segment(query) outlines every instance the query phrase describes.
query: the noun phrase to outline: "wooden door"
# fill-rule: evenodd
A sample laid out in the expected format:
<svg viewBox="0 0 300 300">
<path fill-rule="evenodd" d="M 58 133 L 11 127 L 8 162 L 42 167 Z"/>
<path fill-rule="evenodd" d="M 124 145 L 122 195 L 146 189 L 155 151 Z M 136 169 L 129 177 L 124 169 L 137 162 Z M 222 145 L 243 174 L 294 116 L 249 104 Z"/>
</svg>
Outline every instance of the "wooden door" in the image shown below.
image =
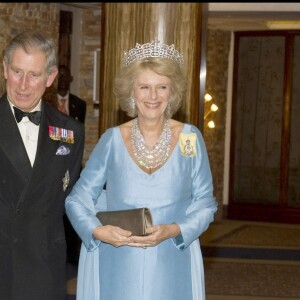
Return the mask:
<svg viewBox="0 0 300 300">
<path fill-rule="evenodd" d="M 64 10 L 60 11 L 60 17 L 59 36 L 58 57 L 59 64 L 64 65 L 71 69 L 70 63 L 71 59 L 71 43 L 72 27 L 73 13 L 69 11 L 62 11 Z"/>
<path fill-rule="evenodd" d="M 299 91 L 300 65 L 300 31 L 269 31 L 267 32 L 236 32 L 235 40 L 234 84 L 230 168 L 230 177 L 228 218 L 261 221 L 292 223 L 300 223 L 300 95 Z"/>
</svg>

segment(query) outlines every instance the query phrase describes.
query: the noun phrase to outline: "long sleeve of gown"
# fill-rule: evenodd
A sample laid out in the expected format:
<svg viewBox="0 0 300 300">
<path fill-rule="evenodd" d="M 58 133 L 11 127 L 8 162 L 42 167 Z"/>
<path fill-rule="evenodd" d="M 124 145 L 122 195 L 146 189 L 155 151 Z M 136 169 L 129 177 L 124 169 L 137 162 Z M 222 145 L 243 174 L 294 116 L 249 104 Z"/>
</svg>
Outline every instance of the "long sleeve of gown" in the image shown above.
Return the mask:
<svg viewBox="0 0 300 300">
<path fill-rule="evenodd" d="M 94 239 L 92 234 L 95 228 L 101 225 L 100 222 L 96 216 L 96 212 L 100 210 L 105 210 L 106 205 L 105 192 L 103 188 L 106 181 L 107 171 L 107 166 L 109 158 L 112 136 L 112 130 L 110 129 L 103 134 L 92 152 L 90 157 L 81 173 L 80 177 L 74 186 L 67 198 L 65 203 L 66 213 L 72 225 L 82 240 L 88 250 L 92 250 L 99 245 L 100 242 Z"/>
<path fill-rule="evenodd" d="M 212 178 L 208 156 L 203 138 L 201 133 L 195 126 L 191 126 L 191 132 L 196 134 L 197 138 L 196 143 L 196 154 L 194 157 L 190 157 L 192 165 L 192 197 L 191 202 L 187 209 L 185 218 L 177 221 L 176 223 L 180 226 L 181 231 L 181 235 L 175 238 L 174 241 L 177 248 L 182 250 L 187 247 L 205 231 L 213 220 L 214 214 L 217 210 L 217 203 L 213 194 L 213 187 Z"/>
</svg>

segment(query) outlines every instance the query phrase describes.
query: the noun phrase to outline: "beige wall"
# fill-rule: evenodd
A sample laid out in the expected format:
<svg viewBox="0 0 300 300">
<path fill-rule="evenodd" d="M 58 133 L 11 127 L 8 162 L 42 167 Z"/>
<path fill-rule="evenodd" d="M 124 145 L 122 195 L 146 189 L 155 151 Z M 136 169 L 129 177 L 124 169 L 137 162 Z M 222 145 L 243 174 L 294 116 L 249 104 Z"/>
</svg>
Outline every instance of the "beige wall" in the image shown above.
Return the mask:
<svg viewBox="0 0 300 300">
<path fill-rule="evenodd" d="M 79 88 L 77 94 L 87 102 L 87 113 L 85 125 L 86 131 L 86 137 L 84 157 L 84 161 L 85 163 L 99 138 L 98 131 L 99 124 L 98 117 L 98 110 L 94 109 L 93 100 L 93 89 L 94 67 L 94 51 L 98 48 L 100 48 L 101 32 L 101 10 L 93 9 L 82 9 L 81 32 L 81 36 L 79 56 Z M 74 38 L 77 38 L 76 34 Z"/>
<path fill-rule="evenodd" d="M 224 163 L 225 141 L 226 119 L 227 91 L 228 78 L 227 74 L 230 45 L 231 33 L 227 31 L 215 30 L 208 30 L 207 49 L 207 64 L 206 91 L 211 94 L 214 103 L 219 107 L 218 111 L 211 114 L 209 116 L 204 122 L 203 135 L 205 140 L 210 161 L 214 184 L 215 195 L 219 203 L 219 209 L 216 217 L 221 217 L 223 213 L 222 205 L 223 201 L 223 185 Z M 216 126 L 215 128 L 211 129 L 207 127 L 207 121 L 211 119 L 215 122 Z M 204 115 L 208 111 L 211 103 L 206 101 L 204 109 Z"/>
</svg>

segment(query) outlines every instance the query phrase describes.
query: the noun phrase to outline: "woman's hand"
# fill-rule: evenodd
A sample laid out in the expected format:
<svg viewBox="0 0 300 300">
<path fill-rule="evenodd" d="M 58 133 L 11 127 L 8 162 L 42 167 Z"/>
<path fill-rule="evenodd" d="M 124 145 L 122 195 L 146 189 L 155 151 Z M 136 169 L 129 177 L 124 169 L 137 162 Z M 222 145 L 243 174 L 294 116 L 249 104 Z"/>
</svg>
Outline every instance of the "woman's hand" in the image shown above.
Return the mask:
<svg viewBox="0 0 300 300">
<path fill-rule="evenodd" d="M 161 225 L 156 225 L 147 229 L 146 232 L 149 234 L 145 236 L 131 236 L 132 243 L 131 241 L 128 245 L 130 246 L 137 247 L 144 247 L 142 248 L 148 247 L 155 246 L 162 242 L 163 241 L 169 238 L 172 238 L 177 236 L 181 233 L 180 231 L 180 227 L 176 224 L 159 224 Z"/>
<path fill-rule="evenodd" d="M 131 235 L 131 231 L 125 230 L 117 226 L 105 225 L 106 226 L 102 226 L 96 227 L 93 233 L 93 236 L 97 239 L 103 242 L 108 243 L 116 247 L 124 246 L 125 245 L 129 245 L 129 243 L 132 243 Z"/>
</svg>

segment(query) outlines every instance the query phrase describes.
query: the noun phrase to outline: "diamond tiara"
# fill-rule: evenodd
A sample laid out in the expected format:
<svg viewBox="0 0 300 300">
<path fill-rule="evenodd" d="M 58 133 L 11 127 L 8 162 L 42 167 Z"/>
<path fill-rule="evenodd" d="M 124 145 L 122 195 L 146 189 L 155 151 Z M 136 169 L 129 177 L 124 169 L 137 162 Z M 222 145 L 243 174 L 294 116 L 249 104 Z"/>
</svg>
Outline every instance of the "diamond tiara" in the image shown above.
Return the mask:
<svg viewBox="0 0 300 300">
<path fill-rule="evenodd" d="M 150 58 L 156 57 L 167 58 L 175 61 L 182 66 L 183 62 L 183 55 L 178 52 L 175 48 L 174 44 L 170 45 L 165 45 L 156 39 L 150 43 L 141 44 L 137 43 L 136 46 L 127 52 L 124 52 L 124 56 L 122 62 L 122 67 L 126 67 L 135 61 Z"/>
</svg>

